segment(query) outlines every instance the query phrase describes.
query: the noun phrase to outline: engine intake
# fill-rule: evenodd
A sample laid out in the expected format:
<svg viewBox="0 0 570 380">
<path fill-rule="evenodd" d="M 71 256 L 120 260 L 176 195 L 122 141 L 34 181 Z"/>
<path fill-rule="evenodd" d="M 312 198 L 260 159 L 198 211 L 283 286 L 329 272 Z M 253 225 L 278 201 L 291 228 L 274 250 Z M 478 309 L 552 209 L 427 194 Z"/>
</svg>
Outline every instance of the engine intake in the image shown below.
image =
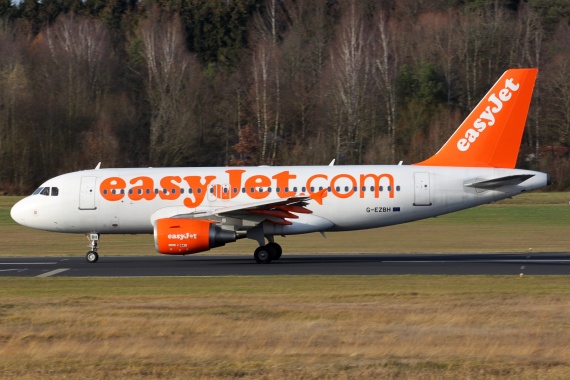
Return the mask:
<svg viewBox="0 0 570 380">
<path fill-rule="evenodd" d="M 156 220 L 154 230 L 155 245 L 158 252 L 162 254 L 181 255 L 196 253 L 206 251 L 212 248 L 223 246 L 227 243 L 236 241 L 236 235 L 235 231 L 224 230 L 218 226 L 213 221 L 194 219 L 186 219 L 166 218 Z"/>
</svg>

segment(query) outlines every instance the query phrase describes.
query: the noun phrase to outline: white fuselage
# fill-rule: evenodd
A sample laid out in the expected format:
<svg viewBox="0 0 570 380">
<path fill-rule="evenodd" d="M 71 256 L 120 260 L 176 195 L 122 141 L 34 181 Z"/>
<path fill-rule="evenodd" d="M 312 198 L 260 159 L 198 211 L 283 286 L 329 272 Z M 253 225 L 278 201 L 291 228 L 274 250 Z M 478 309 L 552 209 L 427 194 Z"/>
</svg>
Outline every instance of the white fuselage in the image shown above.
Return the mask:
<svg viewBox="0 0 570 380">
<path fill-rule="evenodd" d="M 75 172 L 50 179 L 40 187 L 52 190 L 24 198 L 13 207 L 11 215 L 20 224 L 43 230 L 71 233 L 129 234 L 152 234 L 155 219 L 184 214 L 199 217 L 200 213 L 215 215 L 216 210 L 297 196 L 314 196 L 324 189 L 328 189 L 321 202 L 311 198 L 306 206 L 313 214 L 302 214 L 289 226 L 269 225 L 265 230 L 266 235 L 291 234 L 319 231 L 344 231 L 382 227 L 436 216 L 499 200 L 547 185 L 547 177 L 545 173 L 514 169 L 408 166 L 313 166 L 309 167 L 176 168 L 104 169 Z M 528 174 L 533 176 L 519 184 L 487 190 L 464 186 L 468 183 L 521 174 Z M 236 228 L 249 229 L 247 223 Z M 218 219 L 223 226 L 225 219 Z"/>
</svg>

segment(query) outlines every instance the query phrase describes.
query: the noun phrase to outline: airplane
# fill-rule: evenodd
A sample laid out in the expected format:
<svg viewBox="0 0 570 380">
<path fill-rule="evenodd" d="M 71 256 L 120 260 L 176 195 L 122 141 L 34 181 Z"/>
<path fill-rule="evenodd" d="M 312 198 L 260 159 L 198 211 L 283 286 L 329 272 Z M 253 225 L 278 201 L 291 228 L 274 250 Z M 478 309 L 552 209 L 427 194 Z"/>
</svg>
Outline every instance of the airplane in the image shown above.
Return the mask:
<svg viewBox="0 0 570 380">
<path fill-rule="evenodd" d="M 328 232 L 376 228 L 429 218 L 496 201 L 550 185 L 550 176 L 545 173 L 514 168 L 516 163 L 538 69 L 508 69 L 437 153 L 427 160 L 411 165 L 334 165 L 334 159 L 329 166 L 286 166 L 183 168 L 99 168 L 65 174 L 48 180 L 31 195 L 17 202 L 11 210 L 11 217 L 21 225 L 48 231 L 86 234 L 90 248 L 85 259 L 91 263 L 97 262 L 100 234 L 154 234 L 156 250 L 161 254 L 184 255 L 207 251 L 245 237 L 259 243 L 253 254 L 256 263 L 267 264 L 282 257 L 282 249 L 274 237 L 318 232 L 324 235 Z"/>
</svg>

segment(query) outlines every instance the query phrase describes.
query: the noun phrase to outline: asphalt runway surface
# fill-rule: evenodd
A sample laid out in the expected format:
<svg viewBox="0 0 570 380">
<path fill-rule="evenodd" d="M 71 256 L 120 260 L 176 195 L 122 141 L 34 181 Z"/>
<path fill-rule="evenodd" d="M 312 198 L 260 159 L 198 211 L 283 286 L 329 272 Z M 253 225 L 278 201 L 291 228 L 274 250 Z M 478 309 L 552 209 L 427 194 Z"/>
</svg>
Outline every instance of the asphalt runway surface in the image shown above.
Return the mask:
<svg viewBox="0 0 570 380">
<path fill-rule="evenodd" d="M 285 255 L 280 259 L 269 264 L 257 264 L 251 256 L 219 256 L 206 254 L 189 256 L 136 256 L 108 257 L 101 255 L 97 263 L 90 264 L 82 257 L 0 258 L 0 276 L 37 277 L 137 277 L 164 276 L 258 276 L 281 275 L 398 275 L 405 274 L 438 275 L 570 275 L 570 253 L 498 254 L 431 254 L 413 255 L 407 254 L 397 255 L 367 254 L 333 255 Z"/>
</svg>

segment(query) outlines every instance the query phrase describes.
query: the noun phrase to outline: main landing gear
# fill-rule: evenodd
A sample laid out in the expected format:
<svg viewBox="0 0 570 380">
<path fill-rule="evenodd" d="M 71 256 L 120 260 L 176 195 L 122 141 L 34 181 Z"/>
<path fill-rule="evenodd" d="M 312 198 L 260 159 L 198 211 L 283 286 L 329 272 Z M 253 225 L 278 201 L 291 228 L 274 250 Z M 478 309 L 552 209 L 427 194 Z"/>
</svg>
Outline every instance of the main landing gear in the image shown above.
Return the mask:
<svg viewBox="0 0 570 380">
<path fill-rule="evenodd" d="M 98 246 L 99 234 L 95 233 L 91 233 L 86 235 L 88 240 L 91 242 L 88 246 L 91 250 L 86 253 L 86 260 L 90 263 L 94 263 L 98 261 L 99 256 L 97 252 L 98 248 Z"/>
<path fill-rule="evenodd" d="M 262 264 L 267 264 L 274 260 L 278 260 L 282 255 L 282 249 L 280 245 L 274 242 L 271 242 L 266 245 L 258 247 L 254 253 L 254 258 L 257 263 Z"/>
</svg>

